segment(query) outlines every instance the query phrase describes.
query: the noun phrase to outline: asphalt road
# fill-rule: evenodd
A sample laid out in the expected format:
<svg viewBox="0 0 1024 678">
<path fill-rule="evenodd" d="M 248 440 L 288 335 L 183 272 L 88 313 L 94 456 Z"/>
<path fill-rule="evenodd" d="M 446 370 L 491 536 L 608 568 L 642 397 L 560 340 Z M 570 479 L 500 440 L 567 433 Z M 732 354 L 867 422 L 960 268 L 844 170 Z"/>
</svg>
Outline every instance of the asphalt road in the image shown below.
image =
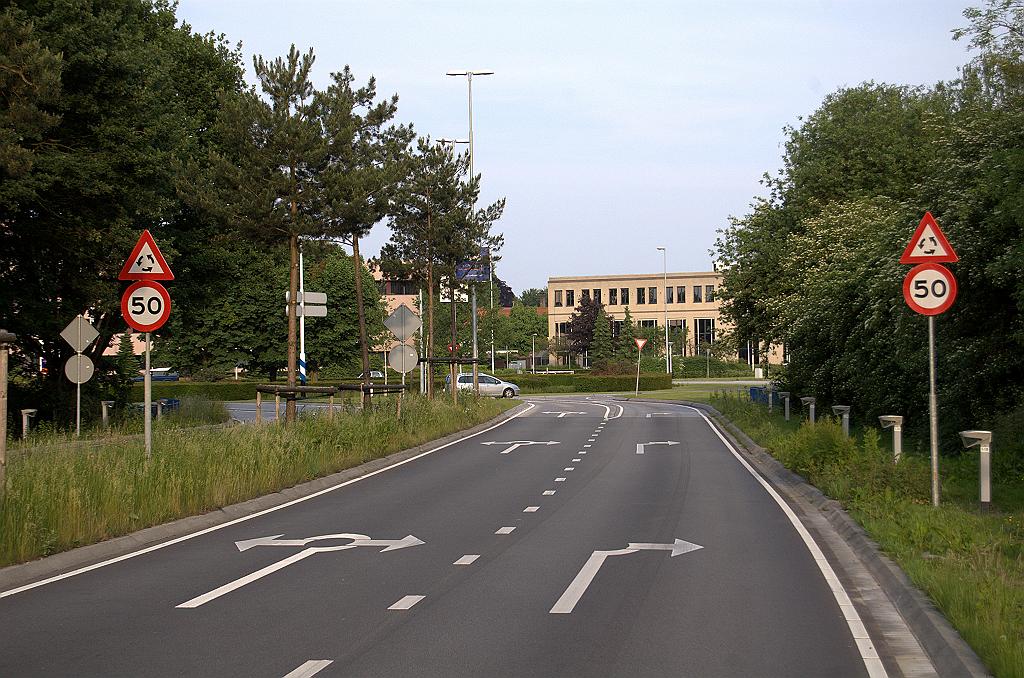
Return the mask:
<svg viewBox="0 0 1024 678">
<path fill-rule="evenodd" d="M 567 398 L 533 400 L 531 410 L 495 428 L 340 488 L 155 550 L 26 590 L 0 594 L 0 676 L 519 676 L 849 676 L 884 675 L 877 660 L 861 658 L 870 641 L 853 639 L 858 624 L 849 602 L 776 501 L 695 410 L 662 404 Z"/>
</svg>

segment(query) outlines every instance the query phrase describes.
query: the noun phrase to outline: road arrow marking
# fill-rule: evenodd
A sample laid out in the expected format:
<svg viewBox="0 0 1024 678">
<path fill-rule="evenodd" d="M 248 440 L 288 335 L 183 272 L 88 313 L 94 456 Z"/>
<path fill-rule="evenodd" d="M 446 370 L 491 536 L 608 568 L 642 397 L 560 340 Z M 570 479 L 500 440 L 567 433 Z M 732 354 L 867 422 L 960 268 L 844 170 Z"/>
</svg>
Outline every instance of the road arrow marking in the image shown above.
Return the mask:
<svg viewBox="0 0 1024 678">
<path fill-rule="evenodd" d="M 336 546 L 318 547 L 308 547 L 301 551 L 176 606 L 178 608 L 195 608 L 317 553 L 340 551 L 364 546 L 369 547 L 383 547 L 380 553 L 425 544 L 422 540 L 410 535 L 398 540 L 375 540 L 366 535 L 347 533 L 318 536 L 300 540 L 278 540 L 279 535 L 234 542 L 240 552 L 256 546 L 303 546 L 314 541 L 329 539 L 351 539 L 350 543 Z"/>
<path fill-rule="evenodd" d="M 656 412 L 652 413 L 648 413 L 645 418 L 651 418 L 657 416 L 673 416 L 673 413 L 665 412 Z"/>
<path fill-rule="evenodd" d="M 501 454 L 508 454 L 515 450 L 521 446 L 538 445 L 548 446 L 552 445 L 561 444 L 557 441 L 507 441 L 503 442 L 495 441 L 489 441 L 480 443 L 483 445 L 510 445 L 499 453 Z"/>
<path fill-rule="evenodd" d="M 310 678 L 334 662 L 331 660 L 309 660 L 284 676 L 283 678 Z"/>
<path fill-rule="evenodd" d="M 670 557 L 701 549 L 704 547 L 676 538 L 672 544 L 639 543 L 629 543 L 625 549 L 603 551 L 599 550 L 592 553 L 579 572 L 549 612 L 551 614 L 567 614 L 571 613 L 608 557 L 632 554 L 642 550 L 666 550 L 671 552 Z"/>
<path fill-rule="evenodd" d="M 585 415 L 585 412 L 565 411 L 544 411 L 543 414 L 548 414 L 557 415 L 556 419 L 557 418 L 563 418 L 568 415 Z"/>
<path fill-rule="evenodd" d="M 676 441 L 652 441 L 654 442 L 640 443 L 636 444 L 636 454 L 645 454 L 645 446 L 654 445 L 664 445 L 671 446 L 681 444 Z"/>
</svg>

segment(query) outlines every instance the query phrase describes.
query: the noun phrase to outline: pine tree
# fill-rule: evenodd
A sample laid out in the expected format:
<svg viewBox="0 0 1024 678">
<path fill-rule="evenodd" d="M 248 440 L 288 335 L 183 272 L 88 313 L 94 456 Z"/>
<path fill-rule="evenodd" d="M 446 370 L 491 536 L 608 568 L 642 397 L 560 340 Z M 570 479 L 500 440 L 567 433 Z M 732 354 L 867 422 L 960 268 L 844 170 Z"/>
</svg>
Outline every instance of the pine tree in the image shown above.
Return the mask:
<svg viewBox="0 0 1024 678">
<path fill-rule="evenodd" d="M 598 370 L 602 370 L 606 369 L 609 362 L 613 357 L 612 336 L 609 319 L 603 307 L 599 309 L 595 323 L 593 335 L 593 339 L 590 350 L 592 355 L 593 367 Z"/>
<path fill-rule="evenodd" d="M 627 305 L 618 340 L 618 356 L 623 359 L 631 361 L 635 359 L 635 353 L 636 347 L 634 340 L 637 335 L 636 331 L 636 327 L 632 319 L 629 307 Z"/>
</svg>

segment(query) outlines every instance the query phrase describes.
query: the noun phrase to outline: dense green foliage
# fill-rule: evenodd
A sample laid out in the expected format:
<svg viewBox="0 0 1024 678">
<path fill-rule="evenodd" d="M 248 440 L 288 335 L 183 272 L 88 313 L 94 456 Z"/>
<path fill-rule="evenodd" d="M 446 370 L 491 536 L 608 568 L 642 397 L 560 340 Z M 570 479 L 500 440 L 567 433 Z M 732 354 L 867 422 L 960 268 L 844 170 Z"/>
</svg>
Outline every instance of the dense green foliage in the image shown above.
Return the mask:
<svg viewBox="0 0 1024 678">
<path fill-rule="evenodd" d="M 902 299 L 902 282 L 908 268 L 896 263 L 926 209 L 935 215 L 961 259 L 950 266 L 959 281 L 959 295 L 952 309 L 937 319 L 938 371 L 944 447 L 959 448 L 953 430 L 987 427 L 993 416 L 1024 400 L 1024 208 L 1024 5 L 1018 0 L 993 0 L 985 10 L 967 10 L 970 25 L 961 31 L 981 53 L 963 68 L 961 79 L 927 88 L 868 83 L 829 94 L 818 110 L 787 131 L 783 167 L 776 176 L 765 176 L 768 195 L 721 233 L 717 251 L 724 266 L 723 310 L 736 329 L 736 337 L 787 345 L 791 359 L 784 386 L 795 393 L 817 395 L 819 402 L 852 404 L 863 415 L 902 413 L 911 431 L 927 425 L 927 320 L 909 309 Z"/>
<path fill-rule="evenodd" d="M 378 97 L 373 79 L 358 87 L 348 67 L 332 75 L 323 90 L 313 86 L 314 53 L 293 48 L 283 57 L 253 59 L 258 88 L 246 85 L 240 54 L 223 36 L 198 34 L 175 18 L 175 5 L 167 0 L 12 0 L 0 14 L 0 325 L 20 337 L 13 358 L 13 405 L 39 407 L 41 420 L 68 421 L 75 394 L 60 369 L 71 352 L 58 333 L 78 312 L 88 314 L 101 336 L 86 352 L 97 364 L 97 377 L 82 388 L 87 415 L 98 413 L 98 399 L 124 400 L 124 371 L 101 354 L 125 328 L 120 312 L 120 267 L 144 227 L 151 230 L 176 276 L 169 284 L 173 307 L 168 323 L 154 334 L 155 364 L 210 378 L 227 375 L 238 362 L 254 373 L 272 377 L 295 358 L 295 315 L 284 316 L 284 291 L 297 288 L 299 239 L 304 238 L 307 290 L 328 293 L 329 316 L 308 322 L 307 350 L 311 367 L 359 374 L 358 364 L 382 333 L 383 306 L 358 250 L 359 239 L 390 215 L 403 213 L 411 196 L 397 190 L 415 170 L 409 147 L 414 138 L 412 126 L 394 124 L 398 96 Z M 447 189 L 462 192 L 458 210 L 441 223 L 443 246 L 500 245 L 500 236 L 480 237 L 480 227 L 500 217 L 500 205 L 472 211 L 480 177 L 464 183 L 456 172 Z"/>
</svg>

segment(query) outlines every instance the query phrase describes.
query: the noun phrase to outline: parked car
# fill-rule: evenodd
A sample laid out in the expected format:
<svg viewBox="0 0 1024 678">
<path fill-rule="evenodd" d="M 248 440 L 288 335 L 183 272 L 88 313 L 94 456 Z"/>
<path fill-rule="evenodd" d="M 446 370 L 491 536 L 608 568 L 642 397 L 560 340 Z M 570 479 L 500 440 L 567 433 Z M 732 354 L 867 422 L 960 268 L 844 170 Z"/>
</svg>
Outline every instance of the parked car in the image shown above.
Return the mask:
<svg viewBox="0 0 1024 678">
<path fill-rule="evenodd" d="M 384 375 L 382 371 L 376 370 L 370 370 L 369 374 L 371 380 L 376 379 L 383 379 Z M 361 373 L 358 377 L 358 379 L 362 380 L 365 373 Z"/>
<path fill-rule="evenodd" d="M 179 374 L 171 368 L 167 367 L 165 368 L 151 368 L 151 381 L 179 381 Z M 140 370 L 140 376 L 135 377 L 133 381 L 140 382 L 144 381 L 144 371 Z"/>
<path fill-rule="evenodd" d="M 513 383 L 504 381 L 489 374 L 479 373 L 478 378 L 481 395 L 507 398 L 518 397 L 520 393 L 520 387 Z M 459 390 L 473 391 L 473 376 L 470 372 L 458 375 L 457 383 Z M 445 377 L 446 389 L 450 389 L 450 376 Z"/>
</svg>

